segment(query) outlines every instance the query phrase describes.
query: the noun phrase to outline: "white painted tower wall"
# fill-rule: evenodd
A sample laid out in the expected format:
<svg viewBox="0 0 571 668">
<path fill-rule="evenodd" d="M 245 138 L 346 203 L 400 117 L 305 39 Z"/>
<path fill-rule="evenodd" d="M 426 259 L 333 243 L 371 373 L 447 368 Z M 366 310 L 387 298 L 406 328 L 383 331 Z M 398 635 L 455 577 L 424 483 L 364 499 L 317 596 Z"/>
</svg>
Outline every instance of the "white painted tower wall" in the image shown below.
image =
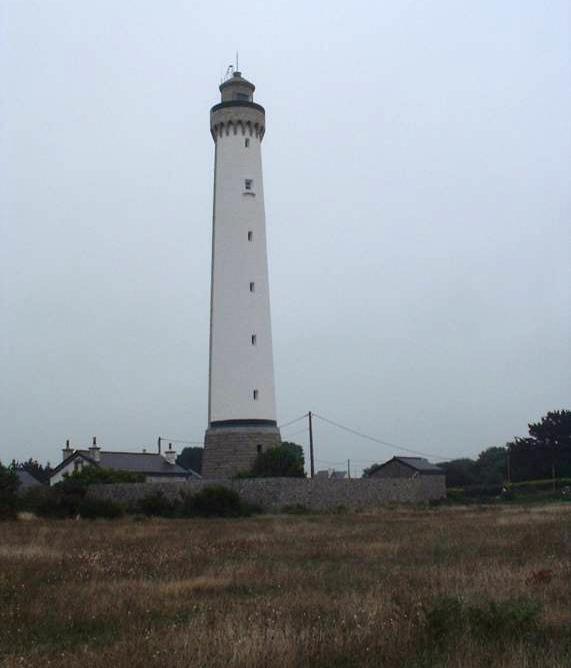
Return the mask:
<svg viewBox="0 0 571 668">
<path fill-rule="evenodd" d="M 242 125 L 225 126 L 216 138 L 212 270 L 210 375 L 209 422 L 250 419 L 276 420 L 276 415 L 267 255 L 261 151 L 262 133 L 250 132 L 250 127 Z"/>
</svg>

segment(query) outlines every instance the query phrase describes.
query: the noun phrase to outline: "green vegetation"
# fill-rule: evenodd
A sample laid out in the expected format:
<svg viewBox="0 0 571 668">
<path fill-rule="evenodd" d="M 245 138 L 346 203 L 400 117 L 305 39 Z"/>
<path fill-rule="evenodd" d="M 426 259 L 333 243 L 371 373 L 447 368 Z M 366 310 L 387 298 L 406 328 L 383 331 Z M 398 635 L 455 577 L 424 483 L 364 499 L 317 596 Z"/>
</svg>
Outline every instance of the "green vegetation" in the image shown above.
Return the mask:
<svg viewBox="0 0 571 668">
<path fill-rule="evenodd" d="M 183 468 L 189 470 L 189 469 L 199 474 L 202 472 L 202 462 L 204 447 L 185 447 L 178 456 L 176 460 L 176 463 Z"/>
<path fill-rule="evenodd" d="M 253 510 L 252 506 L 245 504 L 237 492 L 222 486 L 209 486 L 200 491 L 195 494 L 186 496 L 183 502 L 182 511 L 182 515 L 186 517 L 238 517 L 251 515 Z"/>
<path fill-rule="evenodd" d="M 178 513 L 177 504 L 168 498 L 160 489 L 147 495 L 140 500 L 137 505 L 137 510 L 139 513 L 148 517 L 175 517 Z"/>
<path fill-rule="evenodd" d="M 18 506 L 18 490 L 20 482 L 14 469 L 5 467 L 0 463 L 0 520 L 13 519 L 16 514 Z"/>
<path fill-rule="evenodd" d="M 541 607 L 539 602 L 529 597 L 503 600 L 487 600 L 470 604 L 457 596 L 446 596 L 432 601 L 425 611 L 425 619 L 427 639 L 441 651 L 443 647 L 461 643 L 470 635 L 477 641 L 507 643 L 538 630 Z"/>
<path fill-rule="evenodd" d="M 141 474 L 89 466 L 66 477 L 59 483 L 52 487 L 47 486 L 32 488 L 23 494 L 19 503 L 20 509 L 33 512 L 42 517 L 60 519 L 79 516 L 90 518 L 100 517 L 109 518 L 119 517 L 122 513 L 121 505 L 111 502 L 102 502 L 86 498 L 87 488 L 93 484 L 131 483 L 144 481 L 144 475 Z"/>
<path fill-rule="evenodd" d="M 255 460 L 251 471 L 242 477 L 305 477 L 303 448 L 297 444 L 283 441 L 281 445 L 267 450 L 258 454 Z"/>
<path fill-rule="evenodd" d="M 148 495 L 139 501 L 137 508 L 138 512 L 149 517 L 186 518 L 199 517 L 243 517 L 250 516 L 255 512 L 259 512 L 258 508 L 243 501 L 237 492 L 223 486 L 211 485 L 193 494 L 184 494 L 177 498 L 169 499 L 160 489 Z"/>
</svg>

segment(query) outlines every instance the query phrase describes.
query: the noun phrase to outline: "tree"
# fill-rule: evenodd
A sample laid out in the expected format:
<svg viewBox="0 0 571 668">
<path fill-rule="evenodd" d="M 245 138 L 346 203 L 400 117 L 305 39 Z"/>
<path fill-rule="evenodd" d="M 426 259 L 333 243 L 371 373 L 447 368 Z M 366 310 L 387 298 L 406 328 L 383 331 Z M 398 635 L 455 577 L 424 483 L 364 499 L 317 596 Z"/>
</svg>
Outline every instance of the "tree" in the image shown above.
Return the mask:
<svg viewBox="0 0 571 668">
<path fill-rule="evenodd" d="M 560 449 L 571 448 L 571 410 L 557 410 L 549 412 L 541 418 L 540 423 L 532 423 L 528 425 L 530 437 L 535 440 L 536 444 Z"/>
<path fill-rule="evenodd" d="M 477 465 L 475 460 L 468 458 L 460 458 L 437 464 L 446 472 L 446 483 L 448 487 L 462 487 L 479 484 Z"/>
<path fill-rule="evenodd" d="M 30 458 L 24 462 L 12 462 L 16 469 L 24 470 L 31 474 L 35 479 L 42 483 L 48 484 L 52 469 L 49 463 L 44 466 L 36 460 Z"/>
<path fill-rule="evenodd" d="M 305 477 L 303 448 L 295 443 L 289 442 L 283 442 L 281 445 L 267 450 L 258 454 L 252 468 L 250 475 L 253 477 Z"/>
<path fill-rule="evenodd" d="M 199 474 L 202 472 L 202 461 L 204 449 L 203 447 L 185 447 L 178 456 L 176 460 L 176 463 L 183 468 L 188 470 L 189 469 Z"/>
<path fill-rule="evenodd" d="M 375 463 L 370 466 L 364 469 L 363 470 L 362 477 L 365 478 L 372 476 L 375 472 L 381 468 L 382 464 L 378 463 Z"/>
<path fill-rule="evenodd" d="M 554 475 L 558 477 L 571 477 L 571 410 L 557 410 L 548 412 L 539 422 L 528 424 L 529 437 L 517 437 L 507 445 L 509 449 L 512 479 L 518 481 L 522 480 L 547 479 Z"/>
<path fill-rule="evenodd" d="M 20 482 L 16 473 L 13 467 L 7 468 L 0 463 L 0 520 L 5 519 L 10 519 L 15 518 L 18 504 L 18 498 L 17 494 Z"/>
<path fill-rule="evenodd" d="M 486 485 L 494 485 L 503 483 L 507 478 L 507 448 L 495 446 L 484 450 L 479 454 L 475 464 L 475 473 L 479 484 Z"/>
</svg>

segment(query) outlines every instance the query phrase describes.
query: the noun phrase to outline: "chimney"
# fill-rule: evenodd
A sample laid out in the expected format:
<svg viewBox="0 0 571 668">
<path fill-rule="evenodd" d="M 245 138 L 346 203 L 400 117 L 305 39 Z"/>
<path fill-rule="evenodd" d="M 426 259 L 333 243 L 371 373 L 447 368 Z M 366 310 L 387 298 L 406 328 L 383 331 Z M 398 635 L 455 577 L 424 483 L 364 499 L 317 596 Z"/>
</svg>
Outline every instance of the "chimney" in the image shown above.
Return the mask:
<svg viewBox="0 0 571 668">
<path fill-rule="evenodd" d="M 173 465 L 177 464 L 176 463 L 176 450 L 173 449 L 172 444 L 173 443 L 169 443 L 168 448 L 163 454 L 164 459 L 170 464 Z"/>
<path fill-rule="evenodd" d="M 101 450 L 97 445 L 96 437 L 94 436 L 92 440 L 92 444 L 90 448 L 89 449 L 89 454 L 90 458 L 94 460 L 96 462 L 100 462 L 100 454 Z"/>
<path fill-rule="evenodd" d="M 74 450 L 71 448 L 69 439 L 67 439 L 65 444 L 65 448 L 62 449 L 62 461 L 66 459 L 73 454 Z"/>
</svg>

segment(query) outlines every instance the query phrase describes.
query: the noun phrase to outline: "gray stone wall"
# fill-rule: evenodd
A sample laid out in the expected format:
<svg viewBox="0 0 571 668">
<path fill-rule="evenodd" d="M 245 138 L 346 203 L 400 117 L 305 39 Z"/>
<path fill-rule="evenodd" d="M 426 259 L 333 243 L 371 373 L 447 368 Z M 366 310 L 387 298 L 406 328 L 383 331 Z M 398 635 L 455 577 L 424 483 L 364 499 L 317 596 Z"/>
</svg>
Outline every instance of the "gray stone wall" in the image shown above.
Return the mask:
<svg viewBox="0 0 571 668">
<path fill-rule="evenodd" d="M 258 427 L 251 426 L 247 427 L 217 427 L 207 429 L 205 437 L 205 447 L 202 465 L 202 478 L 214 479 L 231 478 L 239 473 L 250 471 L 258 452 L 279 446 L 281 442 L 280 433 L 277 427 Z"/>
<path fill-rule="evenodd" d="M 232 480 L 192 480 L 184 482 L 119 484 L 94 486 L 89 489 L 90 496 L 112 500 L 124 504 L 130 509 L 134 509 L 138 501 L 148 495 L 160 490 L 171 500 L 183 495 L 192 494 L 211 485 L 221 485 L 236 490 L 245 501 L 257 504 L 269 511 L 281 511 L 285 506 L 302 505 L 311 510 L 333 510 L 340 506 L 350 509 L 372 509 L 390 503 L 425 503 L 431 500 L 446 498 L 445 486 L 438 484 L 439 475 L 424 479 L 356 479 L 344 480 L 293 478 L 275 478 Z"/>
</svg>

